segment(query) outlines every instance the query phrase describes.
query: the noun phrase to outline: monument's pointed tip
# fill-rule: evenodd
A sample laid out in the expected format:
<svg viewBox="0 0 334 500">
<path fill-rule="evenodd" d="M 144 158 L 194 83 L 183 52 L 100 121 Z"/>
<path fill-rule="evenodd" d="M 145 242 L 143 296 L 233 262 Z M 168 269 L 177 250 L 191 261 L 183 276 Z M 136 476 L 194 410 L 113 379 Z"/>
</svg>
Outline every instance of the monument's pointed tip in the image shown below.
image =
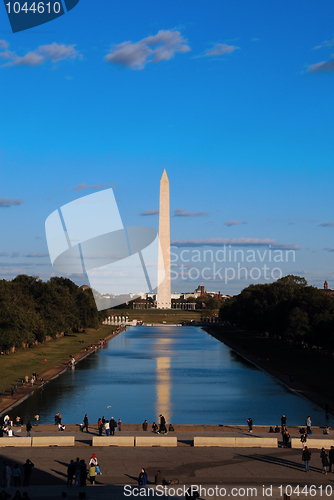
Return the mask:
<svg viewBox="0 0 334 500">
<path fill-rule="evenodd" d="M 167 174 L 166 169 L 164 169 L 161 179 L 162 180 L 168 180 L 168 178 Z"/>
</svg>

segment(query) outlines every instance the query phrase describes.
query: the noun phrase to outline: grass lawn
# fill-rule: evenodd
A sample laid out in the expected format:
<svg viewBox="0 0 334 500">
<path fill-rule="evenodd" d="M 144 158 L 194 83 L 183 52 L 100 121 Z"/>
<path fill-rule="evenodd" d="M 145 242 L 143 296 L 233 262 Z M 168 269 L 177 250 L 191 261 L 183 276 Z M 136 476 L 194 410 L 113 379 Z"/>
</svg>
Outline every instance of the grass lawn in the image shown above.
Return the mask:
<svg viewBox="0 0 334 500">
<path fill-rule="evenodd" d="M 9 355 L 1 356 L 1 382 L 0 391 L 10 389 L 13 384 L 21 385 L 21 381 L 27 374 L 30 378 L 33 372 L 37 372 L 40 375 L 47 370 L 61 364 L 68 362 L 70 355 L 74 355 L 80 351 L 85 347 L 96 342 L 112 333 L 116 327 L 112 326 L 101 326 L 98 330 L 92 329 L 86 329 L 86 333 L 78 333 L 65 336 L 31 348 L 22 350 Z M 78 342 L 83 341 L 83 346 Z"/>
<path fill-rule="evenodd" d="M 122 309 L 118 310 L 114 309 L 114 314 L 118 316 L 128 316 L 130 321 L 136 319 L 142 321 L 146 323 L 161 323 L 163 322 L 175 324 L 176 323 L 180 323 L 184 321 L 189 321 L 194 320 L 199 321 L 202 314 L 205 314 L 201 311 L 175 310 L 174 309 L 168 310 L 147 309 L 147 310 Z"/>
</svg>

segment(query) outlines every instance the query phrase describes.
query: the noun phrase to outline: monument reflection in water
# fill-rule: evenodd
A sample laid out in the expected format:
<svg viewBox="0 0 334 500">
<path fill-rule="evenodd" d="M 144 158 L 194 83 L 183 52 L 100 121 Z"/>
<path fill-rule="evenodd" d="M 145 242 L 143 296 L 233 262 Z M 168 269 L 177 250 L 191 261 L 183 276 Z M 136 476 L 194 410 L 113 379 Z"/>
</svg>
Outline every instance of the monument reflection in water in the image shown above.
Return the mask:
<svg viewBox="0 0 334 500">
<path fill-rule="evenodd" d="M 294 394 L 274 378 L 246 361 L 233 351 L 197 327 L 156 327 L 132 327 L 111 340 L 104 349 L 99 350 L 76 365 L 75 370 L 69 370 L 45 386 L 44 392 L 39 389 L 29 398 L 11 411 L 13 416 L 20 415 L 26 421 L 36 413 L 40 414 L 41 423 L 53 423 L 54 416 L 59 410 L 65 423 L 80 423 L 87 412 L 91 424 L 96 424 L 98 417 L 121 419 L 123 423 L 141 423 L 146 419 L 151 423 L 158 420 L 159 413 L 165 414 L 167 422 L 186 424 L 246 424 L 247 418 L 252 416 L 254 424 L 279 425 L 282 414 L 286 414 L 288 425 L 304 425 L 307 416 L 311 415 L 313 425 L 334 425 L 333 419 L 326 420 L 325 413 L 305 399 Z"/>
</svg>

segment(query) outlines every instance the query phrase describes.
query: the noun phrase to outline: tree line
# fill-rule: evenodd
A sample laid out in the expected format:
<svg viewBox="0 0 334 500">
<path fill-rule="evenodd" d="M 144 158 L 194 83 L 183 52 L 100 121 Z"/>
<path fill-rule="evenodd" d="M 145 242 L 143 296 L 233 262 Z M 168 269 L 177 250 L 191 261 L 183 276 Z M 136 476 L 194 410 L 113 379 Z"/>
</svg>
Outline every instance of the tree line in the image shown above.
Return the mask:
<svg viewBox="0 0 334 500">
<path fill-rule="evenodd" d="M 219 314 L 220 318 L 248 331 L 250 335 L 255 334 L 267 335 L 280 340 L 285 343 L 291 343 L 306 348 L 317 347 L 330 352 L 334 352 L 334 298 L 322 290 L 308 285 L 305 279 L 297 276 L 289 275 L 269 284 L 251 285 L 243 290 L 240 294 L 225 301 L 221 307 Z"/>
<path fill-rule="evenodd" d="M 59 334 L 63 332 L 75 331 L 88 327 L 97 328 L 101 320 L 105 316 L 105 312 L 98 313 L 91 289 L 83 290 L 67 278 L 53 277 L 48 281 L 44 282 L 38 278 L 24 275 L 20 275 L 11 281 L 0 280 L 0 348 L 2 352 L 32 345 L 36 343 L 45 341 L 47 337 L 55 338 Z"/>
</svg>

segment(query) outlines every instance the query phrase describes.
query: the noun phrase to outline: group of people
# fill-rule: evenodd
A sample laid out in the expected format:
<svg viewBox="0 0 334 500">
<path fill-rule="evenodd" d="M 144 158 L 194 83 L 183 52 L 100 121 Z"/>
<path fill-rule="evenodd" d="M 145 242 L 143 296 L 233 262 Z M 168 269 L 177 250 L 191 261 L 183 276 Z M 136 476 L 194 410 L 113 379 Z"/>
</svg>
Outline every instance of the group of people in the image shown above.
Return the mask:
<svg viewBox="0 0 334 500">
<path fill-rule="evenodd" d="M 170 432 L 174 431 L 174 427 L 170 422 L 169 426 L 167 431 L 167 429 L 165 417 L 161 414 L 159 416 L 159 427 L 154 421 L 151 427 L 152 431 L 158 434 L 166 434 Z M 142 424 L 143 430 L 147 430 L 147 420 L 144 420 L 146 421 Z"/>
<path fill-rule="evenodd" d="M 87 470 L 87 465 L 84 459 L 76 458 L 76 461 L 72 460 L 68 466 L 67 471 L 67 486 L 71 488 L 74 481 L 74 486 L 83 487 L 81 486 L 86 486 L 87 474 L 92 485 L 95 484 L 95 479 L 97 474 L 102 474 L 99 467 L 98 460 L 94 452 L 89 461 Z"/>
<path fill-rule="evenodd" d="M 30 483 L 31 476 L 34 465 L 28 458 L 23 465 L 23 473 L 20 466 L 16 462 L 13 466 L 10 461 L 7 460 L 3 461 L 1 469 L 1 487 L 8 488 L 12 486 L 17 487 L 28 487 Z"/>
<path fill-rule="evenodd" d="M 332 467 L 334 463 L 334 446 L 331 446 L 331 448 L 328 454 L 325 449 L 326 448 L 322 448 L 320 455 L 320 457 L 322 465 L 322 473 L 326 474 L 327 476 L 327 467 L 329 468 L 329 472 L 332 472 Z M 305 465 L 305 472 L 309 472 L 310 463 L 311 457 L 311 453 L 308 447 L 306 446 L 305 446 L 302 453 L 302 460 L 304 461 Z"/>
<path fill-rule="evenodd" d="M 99 436 L 102 436 L 103 432 L 105 432 L 106 436 L 112 435 L 113 436 L 114 435 L 118 425 L 116 421 L 112 416 L 110 420 L 105 419 L 104 415 L 101 420 L 101 418 L 99 418 L 97 423 L 98 425 L 98 430 Z"/>
<path fill-rule="evenodd" d="M 110 420 L 107 419 L 106 420 L 104 416 L 101 418 L 99 418 L 97 423 L 98 427 L 98 432 L 101 437 L 103 433 L 104 432 L 106 436 L 113 435 L 114 435 L 116 430 L 122 431 L 121 430 L 121 423 L 122 425 L 121 419 L 118 420 L 118 424 L 116 421 L 112 416 Z M 89 427 L 89 423 L 88 416 L 86 413 L 83 420 L 83 424 L 80 424 L 80 430 L 83 431 L 89 432 L 88 427 Z"/>
</svg>

